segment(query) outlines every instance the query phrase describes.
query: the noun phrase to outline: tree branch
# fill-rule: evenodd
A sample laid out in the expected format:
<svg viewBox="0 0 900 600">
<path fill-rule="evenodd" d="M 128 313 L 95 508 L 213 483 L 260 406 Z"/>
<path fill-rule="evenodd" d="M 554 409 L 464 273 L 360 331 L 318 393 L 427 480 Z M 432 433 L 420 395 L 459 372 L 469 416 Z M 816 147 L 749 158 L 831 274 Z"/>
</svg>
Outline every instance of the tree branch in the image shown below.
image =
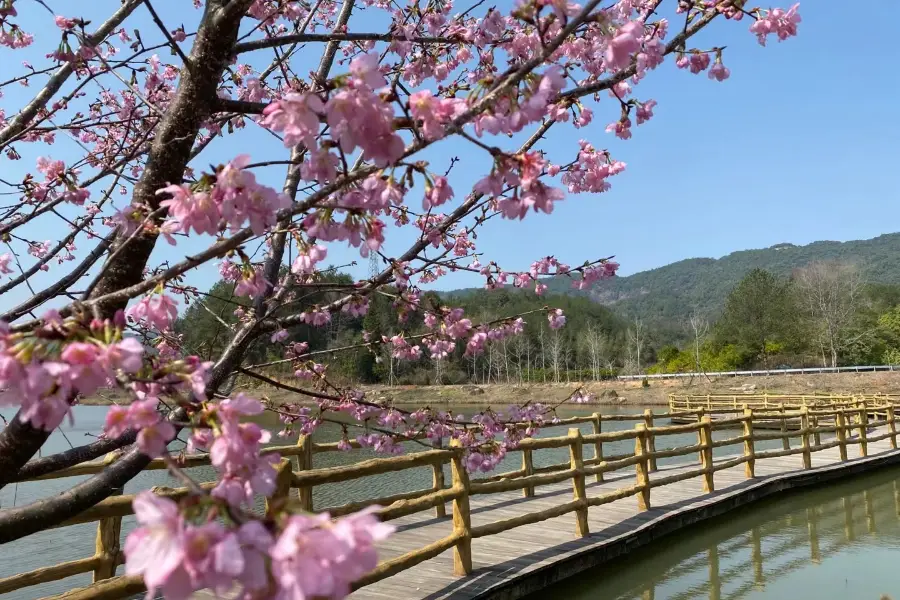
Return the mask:
<svg viewBox="0 0 900 600">
<path fill-rule="evenodd" d="M 379 41 L 383 42 L 402 41 L 421 44 L 440 45 L 460 44 L 466 41 L 459 37 L 441 37 L 427 36 L 407 38 L 403 36 L 389 33 L 332 33 L 328 34 L 300 33 L 280 36 L 240 43 L 235 46 L 236 54 L 262 49 L 271 48 L 293 43 L 320 42 Z"/>
<path fill-rule="evenodd" d="M 230 19 L 221 18 L 222 9 L 210 1 L 207 6 L 191 52 L 191 60 L 202 67 L 190 72 L 183 72 L 176 95 L 169 106 L 164 119 L 159 123 L 141 179 L 134 189 L 133 202 L 157 209 L 161 200 L 155 192 L 171 182 L 181 182 L 194 141 L 202 124 L 212 112 L 219 82 L 226 67 L 230 62 L 237 37 L 242 13 Z M 103 296 L 138 283 L 143 279 L 143 270 L 155 246 L 158 233 L 144 233 L 140 238 L 132 241 L 127 249 L 105 265 L 105 274 L 96 286 L 92 296 L 102 298 L 94 303 L 105 317 L 109 317 L 127 304 L 127 298 L 114 295 L 112 299 L 102 300 Z M 45 442 L 50 432 L 32 427 L 17 415 L 0 433 L 0 487 L 6 484 Z M 107 496 L 110 489 L 122 485 L 139 471 L 130 466 L 122 466 L 111 473 L 119 473 L 118 478 L 105 472 L 82 484 L 88 487 L 70 497 L 73 502 L 95 502 Z M 68 509 L 40 513 L 47 527 L 66 518 Z M 117 237 L 118 244 L 129 237 L 120 231 Z M 91 504 L 77 504 L 83 509 Z M 133 461 L 143 462 L 138 455 Z"/>
<path fill-rule="evenodd" d="M 74 71 L 75 62 L 67 62 L 59 68 L 35 97 L 23 110 L 18 113 L 0 133 L 0 147 L 23 131 L 31 120 L 52 98 Z M 142 0 L 127 0 L 96 32 L 85 39 L 85 43 L 92 46 L 96 46 L 108 36 L 141 4 Z"/>
<path fill-rule="evenodd" d="M 99 439 L 89 444 L 77 447 L 49 456 L 44 457 L 27 462 L 12 479 L 13 483 L 22 481 L 58 471 L 84 462 L 92 460 L 133 443 L 136 438 L 136 431 L 130 430 L 118 438 L 108 439 Z"/>
</svg>

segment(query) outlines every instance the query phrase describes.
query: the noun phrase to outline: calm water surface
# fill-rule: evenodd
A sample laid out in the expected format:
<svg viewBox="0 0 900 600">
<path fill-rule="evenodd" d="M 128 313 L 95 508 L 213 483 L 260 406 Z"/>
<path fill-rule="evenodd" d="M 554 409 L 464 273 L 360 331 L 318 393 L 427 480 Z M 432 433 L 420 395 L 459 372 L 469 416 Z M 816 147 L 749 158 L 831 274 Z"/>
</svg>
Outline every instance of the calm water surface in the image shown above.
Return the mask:
<svg viewBox="0 0 900 600">
<path fill-rule="evenodd" d="M 660 540 L 652 546 L 527 599 L 563 598 L 567 600 L 795 600 L 880 600 L 884 594 L 897 600 L 900 592 L 900 469 L 893 468 L 870 475 L 854 478 L 839 484 L 765 500 L 749 508 Z"/>
<path fill-rule="evenodd" d="M 94 550 L 96 523 L 89 523 L 45 531 L 0 547 L 0 577 L 92 555 Z M 432 475 L 430 466 L 315 487 L 314 504 L 317 510 L 360 500 L 432 487 Z M 66 424 L 52 435 L 42 451 L 52 453 L 89 442 L 101 430 L 107 407 L 79 406 L 74 409 L 74 425 Z M 0 490 L 0 507 L 20 506 L 61 492 L 86 476 L 9 485 Z M 90 583 L 90 574 L 86 574 L 4 595 L 11 600 L 30 599 L 58 593 Z M 180 483 L 163 471 L 151 471 L 142 473 L 126 485 L 125 493 L 130 494 L 155 486 L 181 487 Z M 314 468 L 346 464 L 374 457 L 375 453 L 365 450 L 356 450 L 349 452 L 332 452 L 315 454 Z M 569 461 L 568 449 L 549 449 L 535 452 L 533 458 L 536 467 Z M 697 443 L 695 433 L 665 437 L 656 441 L 658 450 Z M 324 424 L 313 437 L 317 442 L 336 441 L 341 434 L 338 425 Z M 633 453 L 633 439 L 604 445 L 605 455 Z M 503 461 L 495 472 L 518 469 L 521 465 L 521 453 L 513 452 Z M 561 418 L 594 413 L 598 407 L 566 407 L 557 411 Z M 210 481 L 216 479 L 212 467 L 197 467 L 189 471 L 197 481 Z M 637 414 L 643 412 L 643 407 L 600 407 L 600 412 L 607 414 Z M 635 428 L 635 421 L 610 421 L 603 424 L 603 431 L 610 431 Z M 546 428 L 538 437 L 566 436 L 566 428 Z M 481 409 L 477 405 L 450 407 L 454 412 L 470 415 Z M 123 536 L 135 527 L 133 516 L 123 518 Z M 716 449 L 717 454 L 740 453 L 739 445 Z M 715 440 L 737 435 L 734 431 L 714 431 Z M 274 430 L 280 429 L 273 414 L 264 424 Z M 686 456 L 660 460 L 660 464 L 685 461 Z M 774 447 L 781 442 L 758 443 L 758 448 Z M 297 440 L 275 438 L 274 443 L 283 445 Z M 593 432 L 589 423 L 579 427 L 584 434 Z M 422 448 L 419 444 L 406 443 L 409 452 Z M 15 413 L 4 408 L 0 413 L 8 419 Z M 585 449 L 585 458 L 593 456 L 591 447 Z M 445 481 L 450 482 L 449 468 L 445 468 Z M 176 440 L 170 448 L 181 448 L 181 444 Z M 665 407 L 653 407 L 659 412 Z M 263 506 L 260 498 L 256 506 Z"/>
</svg>

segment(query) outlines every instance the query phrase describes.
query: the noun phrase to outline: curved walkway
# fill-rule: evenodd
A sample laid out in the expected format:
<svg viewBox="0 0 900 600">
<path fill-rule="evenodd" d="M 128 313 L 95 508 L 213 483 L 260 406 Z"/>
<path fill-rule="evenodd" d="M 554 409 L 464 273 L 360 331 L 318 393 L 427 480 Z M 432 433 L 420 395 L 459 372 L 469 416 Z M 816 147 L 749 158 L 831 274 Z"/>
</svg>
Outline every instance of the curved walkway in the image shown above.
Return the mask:
<svg viewBox="0 0 900 600">
<path fill-rule="evenodd" d="M 471 541 L 475 572 L 465 577 L 454 576 L 452 550 L 352 593 L 352 600 L 474 599 L 515 599 L 638 548 L 663 535 L 781 491 L 821 483 L 900 462 L 900 450 L 892 450 L 888 439 L 869 443 L 869 456 L 841 462 L 837 447 L 812 453 L 812 469 L 804 469 L 800 454 L 756 461 L 754 480 L 745 478 L 743 465 L 715 472 L 716 492 L 703 493 L 701 476 L 653 489 L 651 510 L 640 512 L 634 496 L 589 509 L 590 536 L 576 537 L 576 515 L 572 513 Z M 523 498 L 520 491 L 471 497 L 471 525 L 477 526 L 557 506 L 571 499 L 572 483 L 568 481 L 538 488 L 533 498 Z M 381 560 L 389 559 L 452 534 L 451 517 L 437 518 L 421 513 L 393 520 L 399 531 L 380 547 Z M 630 469 L 617 473 L 608 473 L 604 482 L 585 485 L 588 497 L 610 492 L 635 479 L 634 471 Z M 696 464 L 661 467 L 650 479 L 697 468 Z M 734 457 L 720 457 L 714 461 L 720 464 Z M 875 433 L 888 431 L 882 426 Z"/>
</svg>

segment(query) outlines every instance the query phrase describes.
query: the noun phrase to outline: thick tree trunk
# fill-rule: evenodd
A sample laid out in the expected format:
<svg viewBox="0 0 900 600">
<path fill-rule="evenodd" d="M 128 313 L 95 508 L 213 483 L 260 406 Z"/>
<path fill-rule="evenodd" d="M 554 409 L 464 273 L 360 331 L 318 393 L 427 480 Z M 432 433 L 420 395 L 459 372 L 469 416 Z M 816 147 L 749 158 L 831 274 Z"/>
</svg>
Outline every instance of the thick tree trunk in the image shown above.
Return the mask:
<svg viewBox="0 0 900 600">
<path fill-rule="evenodd" d="M 155 211 L 161 200 L 155 192 L 169 183 L 181 183 L 195 139 L 202 125 L 214 111 L 219 83 L 226 67 L 231 61 L 241 19 L 251 0 L 209 0 L 189 57 L 193 68 L 183 68 L 177 92 L 156 130 L 145 168 L 134 190 L 133 202 L 147 205 Z M 138 473 L 148 463 L 147 457 L 132 450 L 103 473 L 77 485 L 64 494 L 30 505 L 0 512 L 0 542 L 16 539 L 60 522 L 103 499 Z M 96 298 L 140 282 L 158 235 L 146 233 L 135 238 L 108 264 L 104 275 L 94 288 L 91 297 Z M 18 416 L 0 434 L 0 487 L 13 480 L 21 468 L 45 442 L 50 433 L 21 422 Z M 126 305 L 128 299 L 116 298 L 101 304 L 102 315 L 109 317 Z M 112 251 L 123 244 L 125 236 L 121 234 Z"/>
</svg>

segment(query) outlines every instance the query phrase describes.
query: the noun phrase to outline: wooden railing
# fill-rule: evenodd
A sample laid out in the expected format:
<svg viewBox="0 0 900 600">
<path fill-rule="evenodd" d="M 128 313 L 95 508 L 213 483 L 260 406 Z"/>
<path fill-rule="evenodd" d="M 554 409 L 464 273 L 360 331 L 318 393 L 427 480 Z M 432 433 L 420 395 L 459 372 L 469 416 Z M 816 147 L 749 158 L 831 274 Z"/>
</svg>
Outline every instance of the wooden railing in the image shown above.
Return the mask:
<svg viewBox="0 0 900 600">
<path fill-rule="evenodd" d="M 733 410 L 745 405 L 754 409 L 764 409 L 777 408 L 782 405 L 788 408 L 798 409 L 803 406 L 820 407 L 850 406 L 864 400 L 874 408 L 900 403 L 900 395 L 890 394 L 814 394 L 804 395 L 765 393 L 761 394 L 701 395 L 687 395 L 669 394 L 668 405 L 670 412 L 701 409 L 709 410 Z"/>
<path fill-rule="evenodd" d="M 524 439 L 515 450 L 522 454 L 522 468 L 472 480 L 464 467 L 464 450 L 453 441 L 450 447 L 387 458 L 376 458 L 344 466 L 313 468 L 313 456 L 317 453 L 338 451 L 337 443 L 315 443 L 304 435 L 295 446 L 269 447 L 265 452 L 278 452 L 284 457 L 278 468 L 277 488 L 268 505 L 288 501 L 307 511 L 314 511 L 313 490 L 316 486 L 423 467 L 432 468 L 432 484 L 429 488 L 346 504 L 326 510 L 333 516 L 345 515 L 369 506 L 381 506 L 377 514 L 385 521 L 433 509 L 437 517 L 446 516 L 446 503 L 452 503 L 452 531 L 448 536 L 384 562 L 354 584 L 356 588 L 376 582 L 453 549 L 455 575 L 472 573 L 472 540 L 575 512 L 577 537 L 589 535 L 588 509 L 635 495 L 640 510 L 650 509 L 653 489 L 689 479 L 700 478 L 703 492 L 715 491 L 715 472 L 743 465 L 746 477 L 753 478 L 758 460 L 801 454 L 803 467 L 809 470 L 813 453 L 837 447 L 842 461 L 848 458 L 848 446 L 857 445 L 861 456 L 868 455 L 868 444 L 889 438 L 891 448 L 898 447 L 894 405 L 887 400 L 855 399 L 855 405 L 840 399 L 831 406 L 810 403 L 797 409 L 737 407 L 688 410 L 659 414 L 648 410 L 640 414 L 589 415 L 560 420 L 549 427 L 591 424 L 591 434 L 572 426 L 566 436 Z M 121 495 L 110 497 L 59 526 L 98 521 L 96 550 L 93 556 L 0 579 L 0 594 L 82 573 L 93 572 L 93 585 L 65 593 L 66 600 L 126 597 L 142 590 L 140 578 L 113 575 L 122 561 L 119 536 L 122 517 L 132 513 L 132 496 Z M 545 510 L 531 512 L 495 522 L 472 526 L 470 513 L 471 496 L 497 494 L 520 490 L 525 497 L 533 497 L 536 487 L 572 481 L 573 499 Z M 605 474 L 634 467 L 634 482 L 593 496 L 586 493 L 587 478 L 602 482 Z M 116 457 L 108 456 L 105 460 L 87 463 L 35 479 L 45 479 L 97 473 Z M 568 449 L 568 461 L 535 468 L 534 452 L 548 449 Z M 674 472 L 659 476 L 658 460 L 686 456 L 697 457 L 696 462 L 680 463 Z M 761 431 L 755 426 L 770 423 L 775 419 L 800 421 L 798 430 Z M 604 444 L 634 440 L 634 453 L 612 455 L 604 454 Z M 632 429 L 602 431 L 603 421 L 638 421 Z M 691 414 L 697 421 L 678 425 L 659 426 L 659 420 Z M 713 460 L 713 450 L 730 446 L 741 447 L 741 454 Z M 210 464 L 208 455 L 194 455 L 183 458 L 185 468 Z M 190 493 L 187 489 L 154 488 L 155 493 L 177 499 Z M 666 438 L 682 436 L 674 442 L 684 443 L 684 435 L 696 436 L 696 443 L 667 448 Z M 756 442 L 782 441 L 782 449 L 758 448 Z M 738 431 L 730 438 L 713 440 L 714 430 Z M 869 427 L 887 426 L 887 431 L 870 437 Z M 445 484 L 443 466 L 449 463 L 451 476 L 449 486 Z M 154 460 L 147 469 L 165 469 L 162 460 Z M 822 434 L 834 434 L 834 439 L 822 440 Z M 584 457 L 585 445 L 591 449 L 590 457 Z M 799 438 L 799 445 L 791 446 L 790 439 Z M 292 467 L 290 457 L 296 457 L 296 471 Z"/>
</svg>

